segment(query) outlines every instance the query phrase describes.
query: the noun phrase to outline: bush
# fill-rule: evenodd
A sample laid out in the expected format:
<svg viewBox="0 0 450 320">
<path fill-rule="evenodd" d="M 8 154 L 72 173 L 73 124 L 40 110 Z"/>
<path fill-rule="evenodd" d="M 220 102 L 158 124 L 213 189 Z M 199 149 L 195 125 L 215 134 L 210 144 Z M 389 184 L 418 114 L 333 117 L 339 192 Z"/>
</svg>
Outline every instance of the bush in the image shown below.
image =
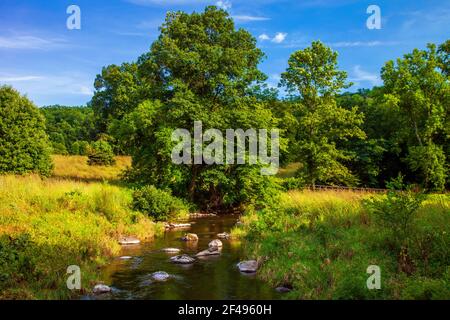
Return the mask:
<svg viewBox="0 0 450 320">
<path fill-rule="evenodd" d="M 115 163 L 114 152 L 113 154 L 112 147 L 105 141 L 100 140 L 93 143 L 89 151 L 88 160 L 88 165 L 114 165 Z"/>
<path fill-rule="evenodd" d="M 144 213 L 158 221 L 167 220 L 176 216 L 179 216 L 188 212 L 188 207 L 184 201 L 173 196 L 170 191 L 161 190 L 151 185 L 140 188 L 134 191 L 133 196 L 133 209 Z"/>
<path fill-rule="evenodd" d="M 90 147 L 89 142 L 85 141 L 76 141 L 72 144 L 71 149 L 71 154 L 76 155 L 80 155 L 85 156 L 89 155 L 89 151 Z"/>
<path fill-rule="evenodd" d="M 31 101 L 9 86 L 0 86 L 0 173 L 4 173 L 23 174 L 33 172 L 48 176 L 52 169 L 52 164 L 50 156 L 51 149 L 49 143 L 48 138 L 45 132 L 45 120 L 36 106 Z"/>
<path fill-rule="evenodd" d="M 305 184 L 304 180 L 300 178 L 290 177 L 288 178 L 284 178 L 281 183 L 281 185 L 284 191 L 287 191 L 301 189 L 305 186 Z"/>
</svg>

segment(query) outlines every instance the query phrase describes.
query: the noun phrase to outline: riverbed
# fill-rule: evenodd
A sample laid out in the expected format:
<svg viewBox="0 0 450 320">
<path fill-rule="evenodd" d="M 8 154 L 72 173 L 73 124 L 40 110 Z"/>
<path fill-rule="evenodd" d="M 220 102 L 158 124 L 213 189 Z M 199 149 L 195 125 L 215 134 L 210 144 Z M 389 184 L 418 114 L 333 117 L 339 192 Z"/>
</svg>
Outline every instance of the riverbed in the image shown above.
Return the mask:
<svg viewBox="0 0 450 320">
<path fill-rule="evenodd" d="M 192 256 L 201 251 L 208 248 L 208 243 L 217 238 L 218 233 L 229 232 L 238 219 L 238 215 L 222 215 L 218 216 L 197 218 L 190 221 L 191 227 L 185 229 L 166 231 L 164 235 L 155 239 L 155 241 L 138 245 L 124 246 L 120 257 L 114 260 L 112 264 L 105 268 L 105 276 L 114 291 L 99 298 L 108 299 L 155 299 L 186 300 L 197 299 L 201 300 L 218 299 L 236 299 L 240 300 L 255 299 L 280 299 L 282 295 L 257 278 L 255 274 L 249 274 L 241 273 L 235 265 L 245 259 L 243 245 L 240 241 L 222 239 L 223 247 L 221 255 L 197 258 L 193 264 L 187 265 L 179 265 L 171 262 L 170 257 L 179 254 L 187 254 Z M 151 274 L 158 271 L 166 271 L 171 276 L 165 281 L 156 281 L 152 279 Z M 181 241 L 181 237 L 187 232 L 197 234 L 200 239 L 196 242 L 187 242 Z M 182 252 L 175 254 L 171 254 L 160 251 L 164 248 L 179 248 Z"/>
</svg>

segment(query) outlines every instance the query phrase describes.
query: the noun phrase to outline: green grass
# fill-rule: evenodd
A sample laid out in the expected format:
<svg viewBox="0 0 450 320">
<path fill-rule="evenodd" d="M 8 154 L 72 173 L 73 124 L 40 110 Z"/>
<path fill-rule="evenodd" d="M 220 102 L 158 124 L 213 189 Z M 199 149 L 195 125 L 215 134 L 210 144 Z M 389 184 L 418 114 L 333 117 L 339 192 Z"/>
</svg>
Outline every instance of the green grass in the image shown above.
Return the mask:
<svg viewBox="0 0 450 320">
<path fill-rule="evenodd" d="M 273 286 L 286 285 L 294 289 L 284 297 L 292 299 L 450 299 L 450 197 L 446 195 L 430 195 L 414 216 L 409 239 L 408 259 L 401 260 L 389 229 L 380 225 L 372 214 L 362 205 L 362 201 L 372 195 L 345 191 L 335 192 L 292 191 L 283 195 L 278 208 L 261 211 L 249 211 L 243 218 L 244 226 L 233 231 L 233 236 L 245 239 L 249 259 L 265 257 L 266 261 L 258 272 L 259 277 L 267 281 Z M 368 265 L 378 265 L 381 269 L 381 282 L 382 286 L 380 290 L 367 290 L 366 281 L 369 276 L 366 272 Z M 407 273 L 401 269 L 405 262 L 413 272 Z"/>
<path fill-rule="evenodd" d="M 142 214 L 131 210 L 131 189 L 110 185 L 106 182 L 82 182 L 87 171 L 79 170 L 80 176 L 76 176 L 76 171 L 68 172 L 71 177 L 63 179 L 59 176 L 43 180 L 37 176 L 0 176 L 0 299 L 62 299 L 73 298 L 92 289 L 93 285 L 101 280 L 98 268 L 108 262 L 111 257 L 119 254 L 120 246 L 117 240 L 124 235 L 133 235 L 144 241 L 151 240 L 161 227 Z M 77 265 L 81 267 L 82 291 L 69 291 L 66 286 L 66 270 L 69 265 Z M 89 179 L 100 180 L 114 179 L 113 170 L 119 170 L 109 167 L 95 167 L 96 174 L 90 173 Z M 83 167 L 84 158 L 76 157 L 60 157 L 56 163 L 57 176 L 62 170 L 57 164 L 74 162 Z"/>
</svg>

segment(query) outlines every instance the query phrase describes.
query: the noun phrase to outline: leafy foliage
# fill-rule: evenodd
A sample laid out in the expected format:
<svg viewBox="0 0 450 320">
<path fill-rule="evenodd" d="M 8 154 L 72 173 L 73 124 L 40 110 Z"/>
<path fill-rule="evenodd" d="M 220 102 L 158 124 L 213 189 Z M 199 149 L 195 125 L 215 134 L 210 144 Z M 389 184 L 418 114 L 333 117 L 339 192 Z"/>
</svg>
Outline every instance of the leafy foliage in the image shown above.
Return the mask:
<svg viewBox="0 0 450 320">
<path fill-rule="evenodd" d="M 8 173 L 21 174 L 35 172 L 45 176 L 50 175 L 52 168 L 52 163 L 50 157 L 50 148 L 47 136 L 45 132 L 45 120 L 35 105 L 27 98 L 12 88 L 7 86 L 0 86 L 0 173 Z"/>
<path fill-rule="evenodd" d="M 115 164 L 115 160 L 113 151 L 111 146 L 106 141 L 100 140 L 93 143 L 89 149 L 88 162 L 89 165 L 104 165 L 109 166 Z"/>
</svg>

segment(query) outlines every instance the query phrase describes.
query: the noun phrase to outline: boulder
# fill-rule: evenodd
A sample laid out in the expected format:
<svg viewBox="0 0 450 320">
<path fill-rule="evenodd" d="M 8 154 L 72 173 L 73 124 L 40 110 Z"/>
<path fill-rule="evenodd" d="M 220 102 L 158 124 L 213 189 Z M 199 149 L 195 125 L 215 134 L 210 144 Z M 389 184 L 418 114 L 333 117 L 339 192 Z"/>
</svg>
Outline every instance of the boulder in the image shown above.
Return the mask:
<svg viewBox="0 0 450 320">
<path fill-rule="evenodd" d="M 210 248 L 221 248 L 223 245 L 221 241 L 217 239 L 213 240 L 208 244 L 209 249 Z"/>
<path fill-rule="evenodd" d="M 232 236 L 231 235 L 225 232 L 223 233 L 221 233 L 217 234 L 217 237 L 221 239 L 228 239 Z"/>
<path fill-rule="evenodd" d="M 210 256 L 213 255 L 220 255 L 221 253 L 221 248 L 219 247 L 211 247 L 207 249 L 200 252 L 196 254 L 196 257 Z"/>
<path fill-rule="evenodd" d="M 158 281 L 165 281 L 171 276 L 166 272 L 162 271 L 158 271 L 156 272 L 155 272 L 151 275 L 153 280 Z"/>
<path fill-rule="evenodd" d="M 112 289 L 108 286 L 103 284 L 97 284 L 93 289 L 93 293 L 96 294 L 100 294 L 107 293 L 111 292 Z"/>
<path fill-rule="evenodd" d="M 257 271 L 258 267 L 258 262 L 255 260 L 250 260 L 248 261 L 243 261 L 238 263 L 237 266 L 241 272 L 248 273 L 254 273 Z"/>
<path fill-rule="evenodd" d="M 195 234 L 191 233 L 187 233 L 182 239 L 184 241 L 198 241 L 198 236 Z"/>
<path fill-rule="evenodd" d="M 163 252 L 168 253 L 179 253 L 181 250 L 177 248 L 164 248 L 160 250 Z"/>
<path fill-rule="evenodd" d="M 134 237 L 123 237 L 119 239 L 119 244 L 124 245 L 128 245 L 139 244 L 140 242 L 140 240 Z"/>
<path fill-rule="evenodd" d="M 195 262 L 195 261 L 196 260 L 188 255 L 184 254 L 182 255 L 178 255 L 171 258 L 170 257 L 171 262 L 178 264 L 191 264 Z"/>
</svg>

